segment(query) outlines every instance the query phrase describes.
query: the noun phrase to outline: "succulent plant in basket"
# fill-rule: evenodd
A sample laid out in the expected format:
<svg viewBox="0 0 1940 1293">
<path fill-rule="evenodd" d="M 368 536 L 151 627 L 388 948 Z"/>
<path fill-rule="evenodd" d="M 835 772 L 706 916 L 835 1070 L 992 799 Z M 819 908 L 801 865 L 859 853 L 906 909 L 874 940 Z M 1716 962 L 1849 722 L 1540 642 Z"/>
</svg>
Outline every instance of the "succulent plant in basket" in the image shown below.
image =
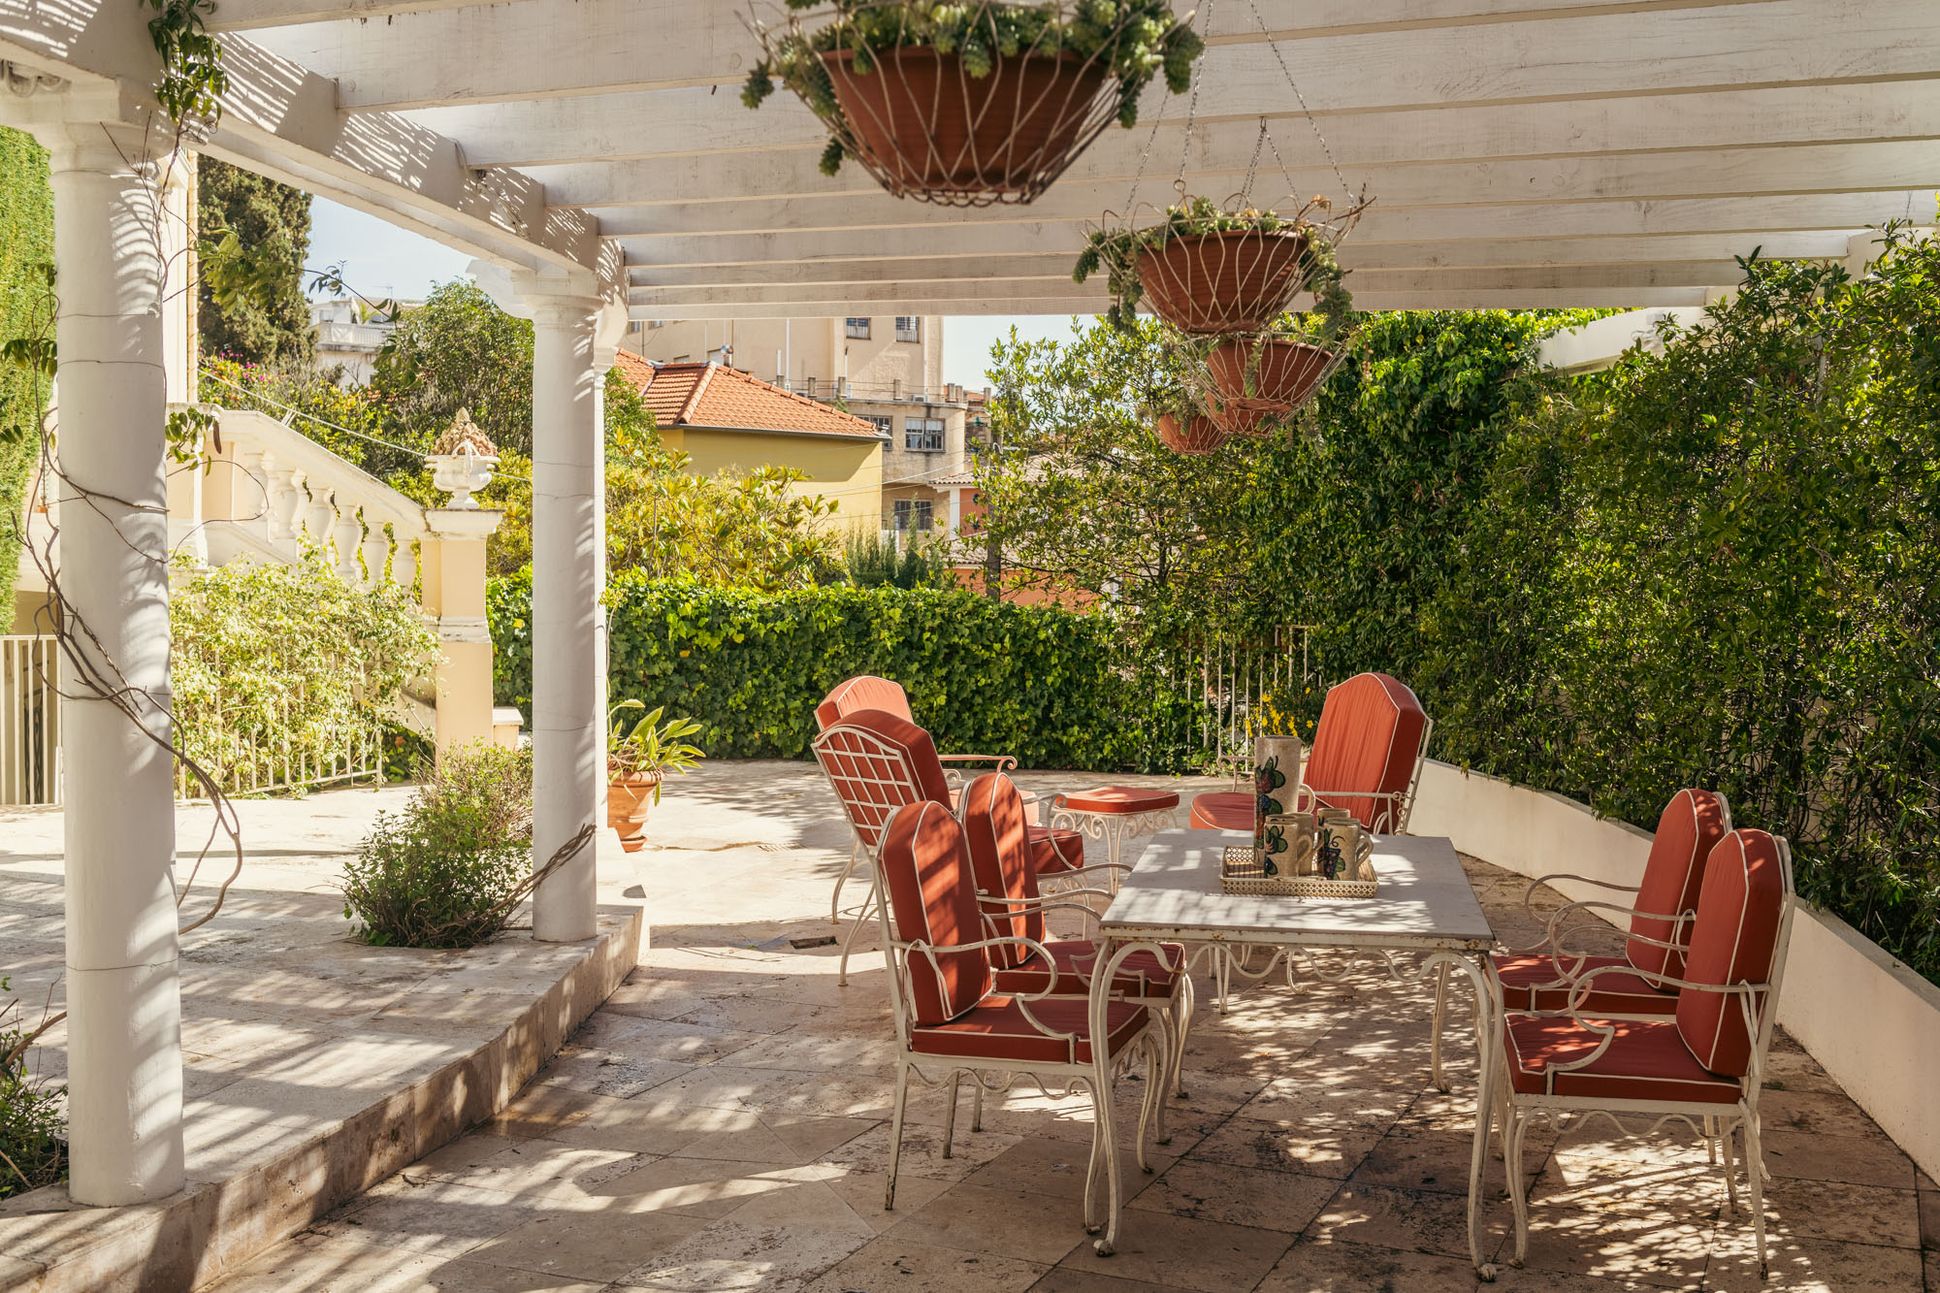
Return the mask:
<svg viewBox="0 0 1940 1293">
<path fill-rule="evenodd" d="M 1222 205 L 1207 198 L 1184 195 L 1156 221 L 1137 227 L 1112 225 L 1093 231 L 1073 270 L 1073 280 L 1081 284 L 1104 269 L 1112 299 L 1105 317 L 1116 326 L 1129 329 L 1142 302 L 1162 319 L 1189 334 L 1226 334 L 1264 331 L 1283 313 L 1294 294 L 1311 283 L 1319 291 L 1339 288 L 1340 273 L 1332 249 L 1346 221 L 1327 220 L 1333 204 L 1325 197 L 1314 197 L 1291 215 L 1238 202 Z"/>
<path fill-rule="evenodd" d="M 960 205 L 1029 201 L 1040 194 L 1113 119 L 1128 127 L 1136 123 L 1140 92 L 1161 73 L 1172 93 L 1185 93 L 1204 44 L 1166 0 L 1042 0 L 1036 3 L 933 3 L 928 0 L 786 0 L 788 10 L 828 19 L 812 28 L 794 15 L 775 29 L 758 28 L 764 52 L 743 86 L 743 103 L 758 108 L 780 84 L 795 92 L 831 132 L 820 167 L 833 176 L 846 158 L 858 160 L 893 194 Z"/>
<path fill-rule="evenodd" d="M 645 846 L 644 828 L 650 806 L 658 804 L 665 776 L 690 771 L 705 755 L 686 739 L 701 731 L 699 723 L 684 717 L 663 718 L 664 706 L 648 711 L 629 725 L 620 718 L 629 711 L 645 711 L 644 702 L 628 698 L 611 707 L 608 714 L 608 824 L 619 833 L 623 847 L 631 853 Z"/>
</svg>

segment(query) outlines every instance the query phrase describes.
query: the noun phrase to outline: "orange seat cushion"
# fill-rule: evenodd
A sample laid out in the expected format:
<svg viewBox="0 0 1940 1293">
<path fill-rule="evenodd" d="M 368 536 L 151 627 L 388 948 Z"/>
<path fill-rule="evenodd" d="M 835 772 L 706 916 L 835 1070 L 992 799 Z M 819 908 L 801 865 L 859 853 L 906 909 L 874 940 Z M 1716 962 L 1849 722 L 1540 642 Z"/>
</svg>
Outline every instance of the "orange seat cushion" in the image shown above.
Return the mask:
<svg viewBox="0 0 1940 1293">
<path fill-rule="evenodd" d="M 918 1053 L 951 1056 L 996 1062 L 1067 1063 L 1092 1063 L 1093 1050 L 1089 1024 L 1089 1002 L 1083 997 L 1050 998 L 1021 1005 L 1013 997 L 993 995 L 963 1014 L 944 1023 L 914 1027 L 910 1032 L 912 1050 Z M 1143 1031 L 1147 1021 L 1147 1008 L 1126 1002 L 1107 1003 L 1107 1057 L 1115 1057 Z M 1026 1008 L 1045 1028 L 1076 1036 L 1070 1039 L 1049 1036 L 1038 1029 L 1024 1013 Z"/>
<path fill-rule="evenodd" d="M 1032 859 L 1038 874 L 1049 874 L 1081 868 L 1084 864 L 1083 837 L 1078 831 L 1067 829 L 1055 829 L 1039 825 L 1029 825 L 1027 829 L 1027 837 Z"/>
<path fill-rule="evenodd" d="M 1686 1046 L 1674 1020 L 1597 1021 L 1617 1032 L 1610 1045 L 1593 1063 L 1581 1069 L 1551 1073 L 1553 1066 L 1579 1060 L 1595 1051 L 1604 1036 L 1566 1016 L 1509 1015 L 1504 1038 L 1508 1072 L 1514 1090 L 1521 1094 L 1730 1105 L 1741 1097 L 1739 1081 L 1707 1072 Z"/>
<path fill-rule="evenodd" d="M 1194 797 L 1190 811 L 1190 825 L 1196 829 L 1213 829 L 1252 832 L 1255 825 L 1256 796 L 1248 792 L 1214 791 L 1199 794 Z"/>
<path fill-rule="evenodd" d="M 985 935 L 962 829 L 946 807 L 925 801 L 900 808 L 887 824 L 877 858 L 896 938 L 904 942 L 925 944 L 931 953 L 913 950 L 907 959 L 910 1011 L 915 1024 L 940 1023 L 960 1016 L 986 997 L 991 986 L 991 962 L 986 948 L 963 949 L 963 945 L 983 942 Z"/>
<path fill-rule="evenodd" d="M 1055 983 L 1037 956 L 1020 967 L 1000 970 L 996 976 L 995 991 L 1028 996 L 1049 989 L 1058 995 L 1083 995 L 1088 993 L 1097 953 L 1096 945 L 1090 939 L 1065 939 L 1046 943 L 1055 964 Z M 1184 965 L 1184 946 L 1167 942 L 1163 960 L 1156 952 L 1141 949 L 1127 957 L 1113 978 L 1112 991 L 1122 995 L 1157 998 L 1171 996 L 1179 972 L 1171 967 Z"/>
<path fill-rule="evenodd" d="M 1075 811 L 1099 814 L 1121 814 L 1126 815 L 1175 809 L 1181 800 L 1178 793 L 1159 789 L 1112 785 L 1069 794 L 1064 797 L 1065 806 Z"/>
<path fill-rule="evenodd" d="M 1623 957 L 1564 958 L 1561 967 L 1547 954 L 1499 955 L 1492 958 L 1494 971 L 1503 989 L 1505 1005 L 1512 1011 L 1564 1011 L 1571 1008 L 1573 987 L 1568 981 L 1571 974 L 1580 975 L 1594 969 L 1607 970 L 1591 981 L 1589 993 L 1578 1009 L 1587 1014 L 1670 1016 L 1676 1012 L 1677 998 L 1675 991 L 1659 989 L 1635 972 Z M 1624 967 L 1620 972 L 1611 972 L 1611 967 Z"/>
</svg>

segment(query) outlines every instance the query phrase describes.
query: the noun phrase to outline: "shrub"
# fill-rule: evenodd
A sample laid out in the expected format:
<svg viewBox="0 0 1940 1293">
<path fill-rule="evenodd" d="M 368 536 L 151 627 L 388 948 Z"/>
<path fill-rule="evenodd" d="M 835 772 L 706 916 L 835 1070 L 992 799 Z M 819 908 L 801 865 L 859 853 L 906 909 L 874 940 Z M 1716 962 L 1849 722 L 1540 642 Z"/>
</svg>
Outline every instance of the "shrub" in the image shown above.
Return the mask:
<svg viewBox="0 0 1940 1293">
<path fill-rule="evenodd" d="M 530 752 L 475 746 L 450 750 L 400 814 L 379 813 L 374 830 L 344 869 L 345 915 L 360 922 L 358 936 L 373 945 L 463 949 L 485 941 L 502 931 L 531 887 L 532 767 Z"/>
<path fill-rule="evenodd" d="M 26 1070 L 25 1053 L 45 1024 L 30 1031 L 18 1020 L 19 1000 L 8 998 L 0 1008 L 0 1199 L 63 1181 L 67 1176 L 66 1121 L 62 1106 L 63 1088 L 44 1082 Z M 8 990 L 8 981 L 0 977 L 0 993 Z"/>
</svg>

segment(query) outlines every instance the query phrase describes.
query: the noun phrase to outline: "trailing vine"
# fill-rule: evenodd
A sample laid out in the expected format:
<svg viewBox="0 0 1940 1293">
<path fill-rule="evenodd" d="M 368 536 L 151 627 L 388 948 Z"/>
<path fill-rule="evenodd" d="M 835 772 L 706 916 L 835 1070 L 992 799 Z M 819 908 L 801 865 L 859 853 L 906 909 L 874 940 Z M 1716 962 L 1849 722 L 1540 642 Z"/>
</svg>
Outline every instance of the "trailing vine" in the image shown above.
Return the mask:
<svg viewBox="0 0 1940 1293">
<path fill-rule="evenodd" d="M 163 73 L 154 90 L 166 115 L 179 126 L 198 120 L 211 126 L 221 117 L 221 98 L 229 89 L 229 79 L 222 63 L 222 49 L 217 39 L 206 30 L 205 17 L 215 10 L 214 0 L 138 0 L 142 8 L 156 11 L 147 24 L 153 46 L 162 59 Z"/>
</svg>

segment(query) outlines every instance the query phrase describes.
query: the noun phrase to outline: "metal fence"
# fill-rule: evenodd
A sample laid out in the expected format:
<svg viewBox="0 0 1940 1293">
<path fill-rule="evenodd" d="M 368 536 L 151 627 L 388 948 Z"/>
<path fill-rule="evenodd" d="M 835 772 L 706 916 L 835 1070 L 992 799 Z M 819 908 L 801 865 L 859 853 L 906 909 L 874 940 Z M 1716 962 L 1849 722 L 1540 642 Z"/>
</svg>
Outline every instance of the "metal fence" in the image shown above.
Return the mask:
<svg viewBox="0 0 1940 1293">
<path fill-rule="evenodd" d="M 382 726 L 379 722 L 337 724 L 321 731 L 308 722 L 304 691 L 301 687 L 269 702 L 269 713 L 260 697 L 240 713 L 226 715 L 221 692 L 214 696 L 200 722 L 205 734 L 193 754 L 226 795 L 243 795 L 316 788 L 345 783 L 382 781 Z M 181 800 L 205 798 L 207 790 L 178 763 L 176 793 Z"/>
<path fill-rule="evenodd" d="M 1241 638 L 1212 635 L 1189 635 L 1168 651 L 1163 665 L 1175 694 L 1189 699 L 1181 717 L 1182 727 L 1172 737 L 1191 762 L 1215 773 L 1230 773 L 1249 766 L 1254 735 L 1290 733 L 1295 715 L 1309 708 L 1308 692 L 1321 686 L 1310 665 L 1307 625 L 1286 625 L 1258 638 Z"/>
<path fill-rule="evenodd" d="M 53 639 L 31 635 L 0 635 L 0 805 L 17 806 L 51 805 L 60 803 L 59 749 L 58 648 Z"/>
</svg>

